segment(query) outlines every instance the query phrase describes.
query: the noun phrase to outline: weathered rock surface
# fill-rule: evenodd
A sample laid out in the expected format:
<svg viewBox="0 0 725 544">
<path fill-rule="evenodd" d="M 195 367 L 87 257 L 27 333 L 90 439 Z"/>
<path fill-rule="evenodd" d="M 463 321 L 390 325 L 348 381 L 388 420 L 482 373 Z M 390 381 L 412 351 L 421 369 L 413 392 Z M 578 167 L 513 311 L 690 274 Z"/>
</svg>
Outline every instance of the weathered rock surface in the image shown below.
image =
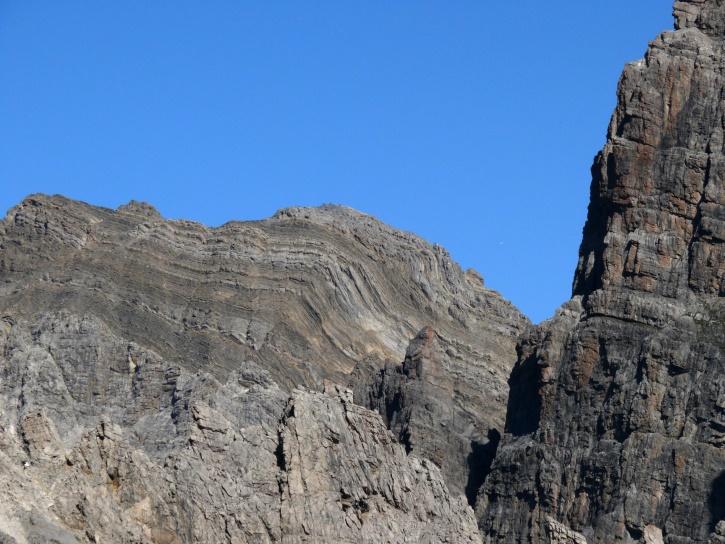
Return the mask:
<svg viewBox="0 0 725 544">
<path fill-rule="evenodd" d="M 573 288 L 574 298 L 552 318 L 527 334 L 519 344 L 519 359 L 513 371 L 505 433 L 476 507 L 485 542 L 548 542 L 551 520 L 595 543 L 628 542 L 662 542 L 672 544 L 718 542 L 725 517 L 725 328 L 725 243 L 725 184 L 724 127 L 725 4 L 718 0 L 675 2 L 676 31 L 665 32 L 651 43 L 644 59 L 628 65 L 619 83 L 618 104 L 610 125 L 607 142 L 594 164 L 590 207 Z"/>
<path fill-rule="evenodd" d="M 168 543 L 195 542 L 313 542 L 481 542 L 473 512 L 464 497 L 451 495 L 433 463 L 407 454 L 377 414 L 352 403 L 352 392 L 331 383 L 323 394 L 304 390 L 284 391 L 255 363 L 240 363 L 223 382 L 203 371 L 192 372 L 116 335 L 96 318 L 45 314 L 32 323 L 4 323 L 0 332 L 0 517 L 0 537 L 6 542 L 145 542 Z"/>
<path fill-rule="evenodd" d="M 404 362 L 398 366 L 389 362 L 374 378 L 370 386 L 355 390 L 360 403 L 380 412 L 399 441 L 404 444 L 409 452 L 433 461 L 441 469 L 452 491 L 466 495 L 470 503 L 474 503 L 477 492 L 488 472 L 499 441 L 501 426 L 492 428 L 490 416 L 497 411 L 496 398 L 487 396 L 485 368 L 480 368 L 480 372 L 472 372 L 471 365 L 453 357 L 445 350 L 436 333 L 431 327 L 425 327 L 409 345 Z"/>
<path fill-rule="evenodd" d="M 151 205 L 134 202 L 113 211 L 57 197 L 33 195 L 11 210 L 0 226 L 0 537 L 9 541 L 108 542 L 475 542 L 481 541 L 465 492 L 472 498 L 481 478 L 475 450 L 503 426 L 508 374 L 514 363 L 516 337 L 529 321 L 499 295 L 485 288 L 479 274 L 462 271 L 443 249 L 352 210 L 335 206 L 284 209 L 269 220 L 209 228 L 188 221 L 165 221 Z M 405 413 L 392 421 L 352 403 L 353 395 L 341 386 L 352 383 L 363 396 L 357 401 L 378 409 L 367 389 L 405 356 L 407 343 L 422 326 L 434 326 L 436 334 L 420 353 L 408 351 L 411 363 L 419 367 L 404 396 Z M 425 377 L 434 368 L 438 385 Z M 403 426 L 409 435 L 400 446 Z"/>
<path fill-rule="evenodd" d="M 474 271 L 462 271 L 443 248 L 385 225 L 371 217 L 345 207 L 288 208 L 265 221 L 233 222 L 215 229 L 187 221 L 165 221 L 151 205 L 133 202 L 114 212 L 56 196 L 32 195 L 10 211 L 0 226 L 0 315 L 33 321 L 35 312 L 64 312 L 97 318 L 116 334 L 129 339 L 192 372 L 202 369 L 224 382 L 242 360 L 258 364 L 286 391 L 301 385 L 319 390 L 326 379 L 365 390 L 389 361 L 402 361 L 407 343 L 423 325 L 433 326 L 447 359 L 442 373 L 450 383 L 463 384 L 448 392 L 453 411 L 469 413 L 465 444 L 455 443 L 444 456 L 460 469 L 444 472 L 455 493 L 463 493 L 470 475 L 468 454 L 503 428 L 507 390 L 506 380 L 515 360 L 515 341 L 529 321 L 497 293 L 484 287 L 482 278 Z M 436 424 L 435 440 L 446 445 L 448 431 Z M 427 402 L 424 393 L 415 402 Z M 78 373 L 88 372 L 79 364 Z"/>
<path fill-rule="evenodd" d="M 545 523 L 546 533 L 550 544 L 587 544 L 586 539 L 581 535 L 573 531 L 550 517 L 547 517 Z"/>
<path fill-rule="evenodd" d="M 261 364 L 287 390 L 299 385 L 319 388 L 327 378 L 344 384 L 356 364 L 367 360 L 369 369 L 380 369 L 387 359 L 401 361 L 408 343 L 424 325 L 431 325 L 453 346 L 461 359 L 482 362 L 493 372 L 492 391 L 505 404 L 507 376 L 516 358 L 510 352 L 528 320 L 496 292 L 485 288 L 481 277 L 474 271 L 463 272 L 444 249 L 413 235 L 392 228 L 369 216 L 341 206 L 284 209 L 265 221 L 231 222 L 215 229 L 184 220 L 164 220 L 150 205 L 133 202 L 114 211 L 87 205 L 58 196 L 33 195 L 11 210 L 0 225 L 0 310 L 16 318 L 30 318 L 38 309 L 96 315 L 113 330 L 190 369 L 203 368 L 221 379 L 243 359 Z M 502 422 L 505 409 L 498 408 Z"/>
<path fill-rule="evenodd" d="M 625 67 L 605 147 L 595 160 L 589 209 L 571 298 L 552 319 L 535 328 L 472 271 L 463 272 L 442 249 L 344 207 L 290 208 L 267 220 L 209 228 L 190 222 L 164 220 L 151 206 L 133 202 L 113 212 L 56 197 L 32 196 L 10 211 L 0 230 L 0 542 L 413 542 L 713 544 L 725 541 L 725 70 L 725 3 L 721 0 L 675 1 L 675 29 L 651 42 L 645 58 Z M 510 354 L 521 331 L 516 364 Z"/>
</svg>

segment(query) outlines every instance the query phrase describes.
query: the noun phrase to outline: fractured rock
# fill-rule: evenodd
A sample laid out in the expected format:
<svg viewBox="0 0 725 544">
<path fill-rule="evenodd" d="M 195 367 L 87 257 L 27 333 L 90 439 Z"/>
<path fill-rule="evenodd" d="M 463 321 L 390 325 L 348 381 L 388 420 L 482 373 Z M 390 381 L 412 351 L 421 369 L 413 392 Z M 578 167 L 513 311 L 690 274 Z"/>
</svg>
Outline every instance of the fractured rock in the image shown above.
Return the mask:
<svg viewBox="0 0 725 544">
<path fill-rule="evenodd" d="M 519 357 L 510 379 L 510 393 L 505 432 L 476 506 L 485 542 L 545 542 L 548 516 L 586 537 L 589 543 L 633 542 L 704 543 L 717 537 L 717 525 L 725 518 L 725 411 L 725 347 L 723 343 L 725 255 L 725 143 L 725 103 L 721 98 L 725 83 L 725 5 L 718 0 L 675 2 L 676 27 L 651 42 L 644 59 L 627 65 L 620 81 L 617 104 L 604 148 L 594 162 L 590 205 L 573 286 L 574 298 L 554 317 L 523 336 L 518 348 Z"/>
<path fill-rule="evenodd" d="M 410 343 L 403 363 L 399 365 L 389 363 L 376 375 L 368 386 L 357 393 L 359 402 L 381 413 L 398 440 L 405 445 L 409 452 L 432 461 L 441 469 L 451 490 L 467 497 L 472 505 L 492 462 L 503 425 L 496 417 L 496 405 L 488 385 L 491 375 L 485 366 L 466 364 L 450 355 L 451 350 L 431 327 L 425 327 Z"/>
<path fill-rule="evenodd" d="M 331 383 L 326 393 L 297 389 L 287 394 L 256 363 L 244 362 L 222 382 L 206 372 L 190 372 L 147 349 L 118 337 L 96 318 L 45 314 L 30 325 L 22 320 L 3 330 L 0 368 L 0 536 L 8 542 L 122 542 L 175 544 L 185 542 L 215 543 L 374 542 L 480 542 L 474 512 L 462 497 L 450 493 L 434 463 L 407 454 L 403 445 L 398 444 L 379 415 L 352 403 L 352 392 Z M 80 356 L 85 367 L 77 373 Z M 38 366 L 46 379 L 38 379 Z"/>
</svg>

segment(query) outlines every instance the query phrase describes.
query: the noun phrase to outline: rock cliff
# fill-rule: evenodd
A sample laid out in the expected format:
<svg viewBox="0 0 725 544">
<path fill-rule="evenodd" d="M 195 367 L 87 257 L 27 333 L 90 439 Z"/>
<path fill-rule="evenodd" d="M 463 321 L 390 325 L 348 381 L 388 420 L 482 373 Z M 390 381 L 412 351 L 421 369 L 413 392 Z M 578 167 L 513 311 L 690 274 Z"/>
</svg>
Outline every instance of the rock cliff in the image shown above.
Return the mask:
<svg viewBox="0 0 725 544">
<path fill-rule="evenodd" d="M 450 349 L 445 350 L 436 332 L 429 325 L 409 344 L 403 364 L 388 363 L 363 389 L 362 394 L 357 387 L 358 402 L 380 412 L 400 443 L 404 444 L 409 452 L 433 461 L 439 466 L 452 492 L 466 495 L 470 503 L 474 504 L 478 490 L 488 473 L 499 441 L 502 427 L 482 425 L 486 409 L 495 410 L 495 397 L 491 398 L 486 382 L 478 373 L 472 371 L 469 363 L 456 358 Z"/>
<path fill-rule="evenodd" d="M 360 376 L 382 369 L 386 360 L 401 361 L 410 340 L 426 325 L 433 326 L 455 359 L 486 368 L 488 395 L 494 400 L 485 407 L 497 425 L 503 423 L 507 392 L 506 379 L 515 360 L 513 352 L 517 336 L 529 321 L 497 292 L 484 288 L 482 277 L 472 270 L 462 271 L 442 247 L 430 244 L 415 235 L 391 228 L 367 215 L 339 206 L 285 209 L 265 221 L 228 223 L 215 229 L 184 220 L 165 220 L 150 205 L 133 202 L 114 211 L 55 196 L 33 195 L 11 210 L 0 225 L 0 310 L 13 318 L 30 317 L 39 309 L 96 315 L 115 331 L 192 370 L 203 369 L 222 379 L 242 360 L 254 361 L 268 370 L 276 382 L 287 389 L 300 385 L 317 388 L 327 379 L 344 383 L 357 364 Z"/>
<path fill-rule="evenodd" d="M 700 543 L 722 541 L 725 512 L 725 303 L 725 163 L 723 133 L 725 126 L 725 76 L 725 4 L 719 0 L 676 1 L 675 7 L 676 30 L 665 32 L 650 43 L 645 58 L 626 66 L 618 87 L 618 103 L 609 128 L 606 145 L 594 162 L 590 204 L 571 299 L 553 318 L 527 333 L 520 343 L 518 361 L 512 373 L 505 433 L 476 507 L 485 542 L 548 542 L 552 521 L 591 543 L 629 542 Z"/>
<path fill-rule="evenodd" d="M 675 1 L 675 28 L 654 39 L 643 59 L 625 66 L 606 143 L 592 167 L 591 199 L 570 300 L 551 319 L 535 327 L 472 271 L 462 271 L 443 249 L 345 207 L 289 208 L 266 220 L 209 227 L 182 220 L 164 220 L 151 205 L 134 202 L 113 211 L 57 197 L 33 195 L 9 211 L 0 228 L 0 542 L 282 542 L 410 542 L 714 544 L 725 542 L 725 97 L 725 0 Z"/>
<path fill-rule="evenodd" d="M 242 363 L 221 382 L 205 371 L 192 372 L 116 335 L 96 318 L 45 314 L 31 324 L 5 322 L 0 335 L 0 349 L 4 355 L 0 371 L 0 539 L 5 543 L 46 542 L 264 543 L 281 542 L 481 542 L 474 516 L 464 497 L 452 497 L 433 462 L 408 456 L 377 414 L 352 403 L 352 392 L 331 384 L 321 393 L 298 389 L 286 394 L 254 363 Z"/>
<path fill-rule="evenodd" d="M 285 209 L 266 221 L 233 222 L 214 229 L 183 220 L 164 220 L 151 205 L 133 202 L 114 211 L 55 196 L 33 195 L 9 211 L 0 225 L 0 425 L 0 539 L 17 543 L 52 540 L 65 542 L 480 542 L 470 501 L 485 472 L 476 461 L 479 447 L 496 448 L 486 437 L 502 432 L 506 406 L 507 378 L 514 363 L 516 340 L 529 321 L 497 293 L 485 288 L 478 273 L 461 270 L 443 249 L 353 210 L 337 206 Z M 428 368 L 431 359 L 440 388 L 428 381 L 401 404 L 408 411 L 392 421 L 353 403 L 352 386 L 360 403 L 379 410 L 379 396 L 367 390 L 405 359 Z M 429 346 L 419 354 L 406 345 L 424 327 L 430 327 Z M 443 419 L 432 421 L 428 415 L 433 404 Z M 411 438 L 399 443 L 403 420 Z"/>
</svg>

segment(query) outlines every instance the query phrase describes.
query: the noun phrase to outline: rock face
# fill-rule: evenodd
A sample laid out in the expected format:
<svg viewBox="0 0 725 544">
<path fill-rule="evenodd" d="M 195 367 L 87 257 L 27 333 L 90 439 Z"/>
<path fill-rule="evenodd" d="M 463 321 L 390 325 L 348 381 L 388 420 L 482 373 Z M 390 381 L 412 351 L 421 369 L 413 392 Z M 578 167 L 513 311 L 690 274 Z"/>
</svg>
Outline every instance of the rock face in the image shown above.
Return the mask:
<svg viewBox="0 0 725 544">
<path fill-rule="evenodd" d="M 324 394 L 297 389 L 288 394 L 278 387 L 266 372 L 253 363 L 242 363 L 221 382 L 202 370 L 194 373 L 110 332 L 106 326 L 95 318 L 45 314 L 32 324 L 4 324 L 0 337 L 0 350 L 4 355 L 0 371 L 0 532 L 2 542 L 145 542 L 168 543 L 195 542 L 311 542 L 481 542 L 473 512 L 464 497 L 451 495 L 433 462 L 410 456 L 387 429 L 379 415 L 352 403 L 352 391 L 330 384 Z"/>
<path fill-rule="evenodd" d="M 461 358 L 485 362 L 496 375 L 490 386 L 505 405 L 507 376 L 516 358 L 511 356 L 516 337 L 529 321 L 496 292 L 486 289 L 476 271 L 463 272 L 442 247 L 432 245 L 414 235 L 393 229 L 371 217 L 341 206 L 284 209 L 265 221 L 231 222 L 216 229 L 183 220 L 164 220 L 150 205 L 133 202 L 114 211 L 62 198 L 33 195 L 11 210 L 0 226 L 2 245 L 0 252 L 0 306 L 7 315 L 31 317 L 38 309 L 96 315 L 115 331 L 192 370 L 203 368 L 221 379 L 242 360 L 253 361 L 268 369 L 274 380 L 287 389 L 300 385 L 319 387 L 327 378 L 343 383 L 359 361 L 367 360 L 369 369 L 380 369 L 386 360 L 401 360 L 408 343 L 424 325 L 431 325 L 456 348 Z"/>
<path fill-rule="evenodd" d="M 58 197 L 32 196 L 10 211 L 0 227 L 0 542 L 277 542 L 411 542 L 712 544 L 725 542 L 725 67 L 725 1 L 692 0 L 675 2 L 675 29 L 653 40 L 644 58 L 625 67 L 607 140 L 592 169 L 591 201 L 570 301 L 535 329 L 473 271 L 463 272 L 444 250 L 344 207 L 290 208 L 267 220 L 209 228 L 190 222 L 164 220 L 151 206 L 134 202 L 113 212 Z"/>
<path fill-rule="evenodd" d="M 627 542 L 701 543 L 720 541 L 725 510 L 725 303 L 725 163 L 723 135 L 725 116 L 723 63 L 725 59 L 725 5 L 719 0 L 675 2 L 676 31 L 665 32 L 651 43 L 644 59 L 627 65 L 619 83 L 617 107 L 610 124 L 607 143 L 594 162 L 590 206 L 573 287 L 574 298 L 552 318 L 527 334 L 519 345 L 519 358 L 512 374 L 505 434 L 476 506 L 485 542 L 547 542 L 550 519 L 594 543 Z"/>
<path fill-rule="evenodd" d="M 380 412 L 399 441 L 405 445 L 408 451 L 433 461 L 440 467 L 452 491 L 466 495 L 472 505 L 475 501 L 477 491 L 488 473 L 500 436 L 500 427 L 485 425 L 487 409 L 491 415 L 496 412 L 496 398 L 487 395 L 485 372 L 475 372 L 461 360 L 453 357 L 450 348 L 446 351 L 432 327 L 425 327 L 409 345 L 404 362 L 398 366 L 390 362 L 374 378 L 373 382 L 358 395 L 360 403 Z"/>
<path fill-rule="evenodd" d="M 0 542 L 287 542 L 480 542 L 475 517 L 465 498 L 481 484 L 480 447 L 490 457 L 496 445 L 488 440 L 503 428 L 508 375 L 515 362 L 515 340 L 529 321 L 471 271 L 463 272 L 443 249 L 352 210 L 335 206 L 284 209 L 269 220 L 208 228 L 192 222 L 164 220 L 150 205 L 133 202 L 114 211 L 56 197 L 33 195 L 11 210 L 0 227 Z M 381 409 L 381 389 L 401 388 L 400 415 Z M 383 412 L 387 419 L 353 402 L 347 383 L 354 385 L 361 403 Z M 406 355 L 407 342 L 425 325 L 437 331 L 413 342 Z M 406 357 L 400 373 L 409 383 L 395 382 L 396 365 Z"/>
</svg>

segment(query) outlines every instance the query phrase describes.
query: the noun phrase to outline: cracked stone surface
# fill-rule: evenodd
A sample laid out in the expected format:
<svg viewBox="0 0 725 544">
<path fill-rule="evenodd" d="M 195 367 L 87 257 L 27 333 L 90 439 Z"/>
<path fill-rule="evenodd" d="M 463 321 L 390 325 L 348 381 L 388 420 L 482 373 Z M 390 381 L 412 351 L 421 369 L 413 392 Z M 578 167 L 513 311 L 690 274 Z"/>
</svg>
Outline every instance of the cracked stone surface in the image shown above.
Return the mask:
<svg viewBox="0 0 725 544">
<path fill-rule="evenodd" d="M 484 287 L 482 277 L 473 270 L 463 271 L 442 247 L 433 245 L 412 234 L 396 230 L 367 215 L 339 206 L 328 205 L 317 208 L 288 208 L 263 221 L 231 222 L 215 229 L 185 220 L 166 220 L 149 204 L 132 202 L 114 211 L 85 204 L 59 196 L 32 195 L 11 210 L 0 224 L 0 314 L 9 320 L 34 322 L 36 312 L 62 312 L 95 317 L 116 334 L 191 372 L 205 371 L 224 383 L 242 360 L 260 365 L 285 392 L 301 386 L 320 391 L 326 380 L 353 387 L 358 393 L 373 383 L 390 363 L 403 361 L 409 341 L 425 326 L 432 326 L 445 357 L 442 374 L 451 386 L 445 401 L 452 403 L 451 412 L 467 414 L 466 424 L 447 453 L 430 456 L 442 469 L 450 488 L 460 495 L 478 481 L 476 465 L 467 456 L 503 429 L 508 387 L 506 381 L 516 359 L 515 346 L 519 334 L 529 326 L 529 320 L 497 293 Z M 104 376 L 91 376 L 82 358 L 76 363 L 77 379 L 87 382 L 86 398 L 104 386 Z M 446 445 L 450 431 L 438 425 L 431 428 L 439 445 Z M 123 365 L 136 366 L 135 356 L 127 355 Z M 372 407 L 366 395 L 355 395 L 359 402 Z M 427 403 L 428 396 L 419 394 L 416 402 Z"/>
<path fill-rule="evenodd" d="M 463 486 L 478 469 L 466 457 L 479 434 L 503 428 L 508 374 L 515 362 L 515 340 L 530 322 L 471 270 L 463 272 L 443 249 L 350 209 L 337 206 L 286 209 L 267 220 L 210 228 L 184 220 L 164 220 L 152 206 L 134 201 L 113 211 L 55 196 L 33 195 L 9 211 L 0 230 L 0 542 L 284 542 L 481 542 L 475 518 Z M 428 448 L 407 448 L 379 414 L 353 403 L 355 394 L 345 387 L 368 388 L 392 362 L 404 359 L 409 340 L 423 326 L 436 327 L 436 350 L 446 356 L 437 373 L 447 382 L 446 398 L 427 388 L 406 405 L 411 411 L 441 397 L 450 413 L 466 413 L 466 429 L 451 419 L 458 441 L 448 444 L 449 429 L 437 425 L 430 439 L 449 448 L 443 458 Z M 464 378 L 465 387 L 450 386 Z"/>
<path fill-rule="evenodd" d="M 661 542 L 667 544 L 719 542 L 725 517 L 725 328 L 725 252 L 725 161 L 723 137 L 725 114 L 723 65 L 725 58 L 725 5 L 719 0 L 675 2 L 676 30 L 664 32 L 651 43 L 644 58 L 626 66 L 618 87 L 618 103 L 609 128 L 607 143 L 594 162 L 591 198 L 571 299 L 555 316 L 524 335 L 518 346 L 519 357 L 510 379 L 510 393 L 505 432 L 476 506 L 484 542 L 548 542 L 549 519 L 595 543 Z"/>
<path fill-rule="evenodd" d="M 358 384 L 355 390 L 360 403 L 381 413 L 398 440 L 405 445 L 409 452 L 433 461 L 441 469 L 451 490 L 467 497 L 470 503 L 474 503 L 478 489 L 487 475 L 497 447 L 503 425 L 491 426 L 491 420 L 482 415 L 491 407 L 493 398 L 485 398 L 488 390 L 485 378 L 481 379 L 483 367 L 478 372 L 451 356 L 431 326 L 422 329 L 409 345 L 403 364 L 388 363 L 365 387 Z"/>
<path fill-rule="evenodd" d="M 254 361 L 269 371 L 275 381 L 288 390 L 300 385 L 318 389 L 326 379 L 345 384 L 351 372 L 361 361 L 370 372 L 381 369 L 386 360 L 401 361 L 408 343 L 424 325 L 432 325 L 463 360 L 484 363 L 492 372 L 491 393 L 498 398 L 497 416 L 504 420 L 507 376 L 515 361 L 514 346 L 517 335 L 530 323 L 517 309 L 497 293 L 484 287 L 482 277 L 473 270 L 463 271 L 443 248 L 384 224 L 374 218 L 346 207 L 329 205 L 318 208 L 288 208 L 263 221 L 233 221 L 215 229 L 186 220 L 164 220 L 151 205 L 133 202 L 116 210 L 95 207 L 59 196 L 32 195 L 10 210 L 0 225 L 0 305 L 5 316 L 30 318 L 39 310 L 94 314 L 116 332 L 191 370 L 203 369 L 222 379 L 242 360 Z"/>
<path fill-rule="evenodd" d="M 353 403 L 352 391 L 328 382 L 323 393 L 301 389 L 285 392 L 255 363 L 243 362 L 222 381 L 203 371 L 193 372 L 113 333 L 97 318 L 51 313 L 36 316 L 37 322 L 3 323 L 0 333 L 0 532 L 1 542 L 56 542 L 203 543 L 400 542 L 481 542 L 474 514 L 464 497 L 451 494 L 433 462 L 408 455 L 377 414 Z"/>
</svg>

